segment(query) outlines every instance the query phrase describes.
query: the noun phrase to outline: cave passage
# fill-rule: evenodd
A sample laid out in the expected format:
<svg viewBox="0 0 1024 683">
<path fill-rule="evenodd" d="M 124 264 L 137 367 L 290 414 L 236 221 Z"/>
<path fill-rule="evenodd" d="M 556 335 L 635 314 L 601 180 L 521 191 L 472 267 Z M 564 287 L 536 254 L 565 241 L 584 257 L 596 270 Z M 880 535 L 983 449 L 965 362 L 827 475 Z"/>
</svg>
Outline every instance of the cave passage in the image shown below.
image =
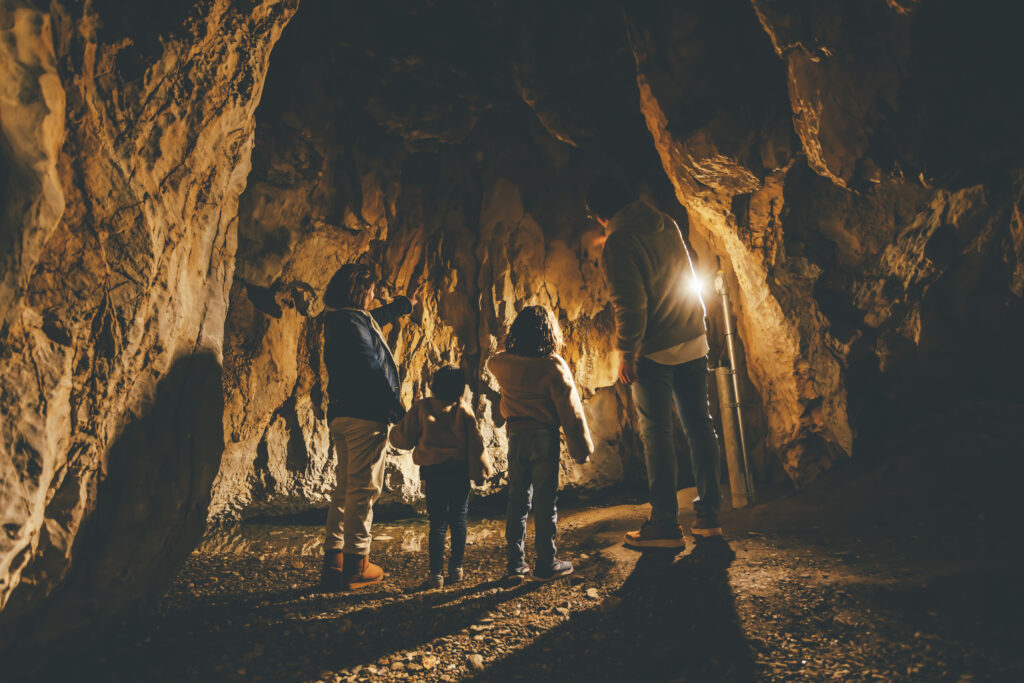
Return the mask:
<svg viewBox="0 0 1024 683">
<path fill-rule="evenodd" d="M 375 0 L 167 0 L 158 7 L 132 0 L 0 1 L 0 680 L 491 681 L 1024 680 L 1018 493 L 1024 442 L 1024 92 L 1004 67 L 1017 64 L 1023 9 L 1015 3 L 947 0 L 565 0 Z M 472 491 L 464 581 L 428 590 L 424 481 L 410 452 L 386 447 L 370 557 L 387 576 L 361 591 L 323 591 L 324 521 L 337 479 L 327 352 L 333 313 L 327 284 L 343 264 L 361 264 L 377 283 L 369 308 L 409 300 L 411 312 L 370 331 L 399 371 L 395 400 L 405 408 L 431 394 L 434 371 L 452 365 L 467 379 L 459 405 L 475 418 L 491 471 Z M 723 538 L 694 538 L 696 480 L 686 420 L 671 418 L 683 547 L 679 552 L 634 552 L 622 542 L 653 514 L 637 394 L 621 380 L 615 283 L 607 275 L 609 233 L 586 197 L 596 178 L 608 178 L 678 228 L 697 278 L 681 280 L 688 296 L 703 292 L 712 425 L 732 446 L 733 362 L 752 495 L 740 496 L 737 458 L 721 468 Z M 556 582 L 504 581 L 510 439 L 493 360 L 521 310 L 546 307 L 565 338 L 561 350 L 594 446 L 586 465 L 572 460 L 568 437 L 560 445 L 558 551 L 576 570 Z"/>
<path fill-rule="evenodd" d="M 915 431 L 896 469 L 867 472 L 802 495 L 725 513 L 726 542 L 692 542 L 683 554 L 632 551 L 622 546 L 622 535 L 646 517 L 646 505 L 609 503 L 565 509 L 559 524 L 562 553 L 576 563 L 576 572 L 564 581 L 510 586 L 504 580 L 504 519 L 487 512 L 471 515 L 465 582 L 439 590 L 421 590 L 427 570 L 425 520 L 375 523 L 374 554 L 389 575 L 370 592 L 331 594 L 317 592 L 323 527 L 291 519 L 269 519 L 211 531 L 186 564 L 152 616 L 112 634 L 99 648 L 74 660 L 74 675 L 106 680 L 252 680 L 285 681 L 466 680 L 697 680 L 720 681 L 801 680 L 1012 680 L 1020 669 L 1019 644 L 1022 630 L 1014 618 L 1024 598 L 1015 565 L 992 565 L 991 548 L 1006 539 L 1006 527 L 962 514 L 957 491 L 937 469 L 955 464 L 958 450 L 986 435 L 989 445 L 978 453 L 985 461 L 1023 443 L 1020 428 L 1005 432 L 997 423 L 1022 417 L 1020 411 L 995 416 L 979 411 L 955 416 L 966 424 L 953 439 L 936 422 Z M 684 510 L 694 489 L 678 493 Z"/>
</svg>

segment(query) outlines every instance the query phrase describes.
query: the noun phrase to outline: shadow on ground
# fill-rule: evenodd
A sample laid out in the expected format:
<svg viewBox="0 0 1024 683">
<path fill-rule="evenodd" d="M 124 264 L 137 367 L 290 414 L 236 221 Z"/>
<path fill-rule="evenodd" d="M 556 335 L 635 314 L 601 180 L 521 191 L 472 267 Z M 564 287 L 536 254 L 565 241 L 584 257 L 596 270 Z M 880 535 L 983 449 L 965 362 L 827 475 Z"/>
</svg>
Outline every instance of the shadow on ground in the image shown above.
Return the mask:
<svg viewBox="0 0 1024 683">
<path fill-rule="evenodd" d="M 547 632 L 528 647 L 495 664 L 475 680 L 547 680 L 570 681 L 623 680 L 758 680 L 758 670 L 740 623 L 726 570 L 736 556 L 724 539 L 701 541 L 691 553 L 680 557 L 665 551 L 649 551 L 640 556 L 633 570 L 621 587 L 598 608 L 576 615 L 561 626 Z"/>
</svg>

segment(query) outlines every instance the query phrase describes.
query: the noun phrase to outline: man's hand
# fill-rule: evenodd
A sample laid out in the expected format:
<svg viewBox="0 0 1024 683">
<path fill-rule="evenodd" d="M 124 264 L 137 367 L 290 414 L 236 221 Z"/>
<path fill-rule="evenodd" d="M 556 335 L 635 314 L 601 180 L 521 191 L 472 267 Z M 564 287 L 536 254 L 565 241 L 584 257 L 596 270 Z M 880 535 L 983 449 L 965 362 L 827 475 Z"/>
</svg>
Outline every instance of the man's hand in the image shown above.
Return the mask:
<svg viewBox="0 0 1024 683">
<path fill-rule="evenodd" d="M 621 363 L 619 371 L 619 379 L 624 385 L 628 386 L 637 380 L 637 375 L 635 362 L 624 358 Z"/>
</svg>

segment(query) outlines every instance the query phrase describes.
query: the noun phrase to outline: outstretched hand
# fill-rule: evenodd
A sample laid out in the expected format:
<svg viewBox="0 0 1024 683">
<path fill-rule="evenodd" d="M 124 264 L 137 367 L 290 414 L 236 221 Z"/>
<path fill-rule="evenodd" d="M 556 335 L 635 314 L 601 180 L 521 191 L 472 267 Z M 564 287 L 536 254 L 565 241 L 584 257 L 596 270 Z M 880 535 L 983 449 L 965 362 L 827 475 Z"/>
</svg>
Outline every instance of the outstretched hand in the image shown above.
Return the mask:
<svg viewBox="0 0 1024 683">
<path fill-rule="evenodd" d="M 628 386 L 637 380 L 636 366 L 634 361 L 623 359 L 621 363 L 618 376 L 620 381 L 625 385 Z"/>
</svg>

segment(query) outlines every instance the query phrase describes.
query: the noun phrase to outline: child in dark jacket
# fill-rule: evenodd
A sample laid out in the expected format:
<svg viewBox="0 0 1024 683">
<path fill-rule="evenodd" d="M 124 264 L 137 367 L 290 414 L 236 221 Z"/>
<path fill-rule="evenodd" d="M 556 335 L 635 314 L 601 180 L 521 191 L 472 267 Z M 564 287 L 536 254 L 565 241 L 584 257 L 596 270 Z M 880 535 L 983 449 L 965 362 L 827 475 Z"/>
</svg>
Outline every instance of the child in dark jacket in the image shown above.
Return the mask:
<svg viewBox="0 0 1024 683">
<path fill-rule="evenodd" d="M 560 453 L 559 426 L 564 430 L 570 456 L 579 464 L 586 463 L 594 448 L 582 404 L 570 368 L 557 352 L 562 344 L 557 321 L 548 309 L 531 305 L 520 312 L 510 329 L 504 353 L 498 353 L 489 360 L 487 366 L 500 385 L 501 393 L 500 411 L 505 420 L 508 437 L 508 503 L 506 525 L 508 572 L 510 578 L 521 581 L 531 571 L 525 560 L 525 536 L 527 517 L 532 506 L 535 518 L 536 562 L 533 578 L 546 581 L 570 574 L 573 570 L 572 563 L 556 558 L 557 497 Z"/>
<path fill-rule="evenodd" d="M 451 551 L 447 583 L 452 584 L 462 580 L 467 530 L 467 514 L 471 480 L 480 485 L 484 482 L 488 468 L 483 443 L 475 417 L 461 406 L 460 401 L 465 389 L 465 375 L 456 367 L 443 367 L 435 373 L 431 382 L 432 396 L 418 401 L 389 434 L 392 445 L 401 449 L 413 449 L 413 462 L 420 466 L 420 473 L 426 487 L 426 502 L 429 518 L 429 573 L 427 587 L 440 588 L 446 584 L 442 573 L 446 531 L 451 528 Z"/>
</svg>

